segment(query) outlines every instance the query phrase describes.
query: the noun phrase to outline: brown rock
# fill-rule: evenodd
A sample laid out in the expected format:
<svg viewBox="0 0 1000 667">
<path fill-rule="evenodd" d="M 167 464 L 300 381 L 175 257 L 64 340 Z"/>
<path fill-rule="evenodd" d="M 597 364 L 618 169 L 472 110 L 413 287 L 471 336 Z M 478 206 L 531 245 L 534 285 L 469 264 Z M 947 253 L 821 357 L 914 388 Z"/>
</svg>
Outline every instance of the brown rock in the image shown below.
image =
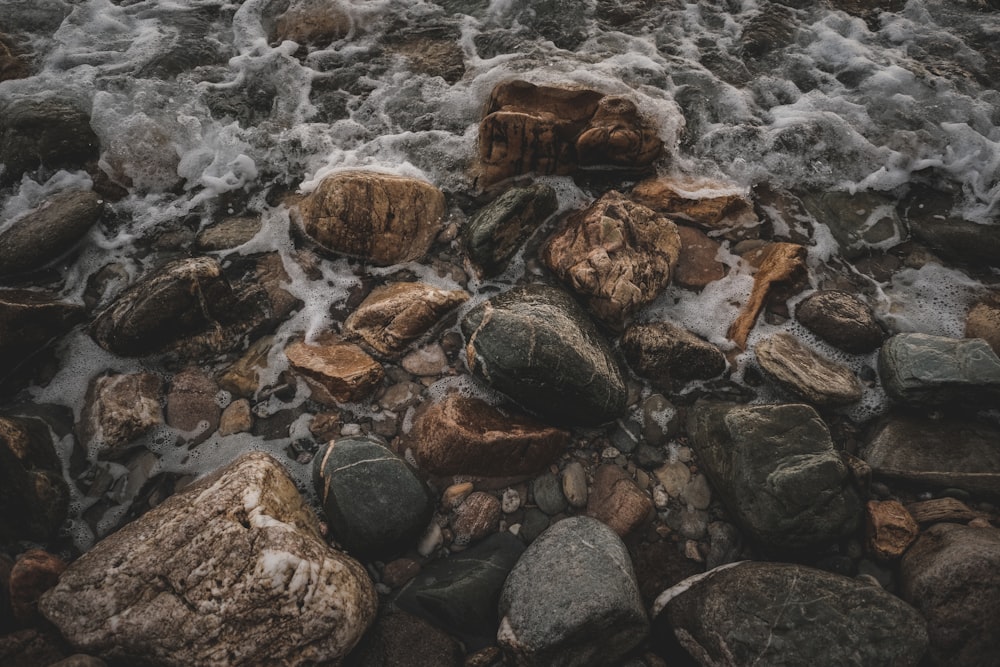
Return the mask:
<svg viewBox="0 0 1000 667">
<path fill-rule="evenodd" d="M 225 436 L 243 432 L 249 432 L 253 425 L 253 419 L 250 404 L 247 399 L 242 398 L 234 401 L 227 406 L 222 412 L 219 422 L 218 432 L 220 436 Z"/>
<path fill-rule="evenodd" d="M 447 509 L 454 509 L 464 501 L 474 490 L 474 484 L 470 482 L 460 482 L 452 485 L 446 488 L 442 494 L 441 505 Z"/>
<path fill-rule="evenodd" d="M 607 464 L 599 467 L 595 473 L 593 487 L 589 495 L 586 514 L 605 523 L 620 537 L 626 536 L 648 519 L 654 510 L 651 498 L 641 490 L 632 478 L 621 468 L 616 465 Z"/>
<path fill-rule="evenodd" d="M 10 602 L 15 620 L 25 625 L 38 619 L 37 603 L 42 594 L 54 586 L 62 573 L 66 568 L 66 563 L 59 557 L 40 549 L 32 549 L 21 555 L 12 568 L 10 578 Z"/>
<path fill-rule="evenodd" d="M 282 321 L 290 314 L 302 306 L 302 301 L 287 291 L 284 287 L 292 282 L 285 268 L 281 256 L 277 253 L 267 253 L 258 258 L 255 276 L 256 281 L 265 292 L 271 307 L 271 316 L 274 321 Z"/>
<path fill-rule="evenodd" d="M 183 433 L 186 441 L 196 444 L 205 440 L 219 428 L 221 409 L 218 403 L 219 387 L 211 376 L 198 368 L 190 368 L 182 371 L 174 376 L 166 401 L 166 421 L 169 426 Z"/>
<path fill-rule="evenodd" d="M 400 364 L 404 370 L 413 375 L 425 377 L 436 376 L 441 374 L 448 370 L 448 360 L 443 348 L 440 344 L 434 343 L 414 350 L 406 355 L 400 360 Z"/>
<path fill-rule="evenodd" d="M 383 379 L 384 373 L 382 366 L 356 345 L 339 340 L 330 339 L 314 346 L 303 342 L 294 342 L 285 349 L 285 353 L 293 369 L 305 378 L 313 389 L 313 398 L 327 404 L 358 401 L 370 395 Z"/>
<path fill-rule="evenodd" d="M 586 299 L 592 311 L 609 325 L 616 328 L 622 327 L 626 318 L 656 298 L 669 283 L 680 255 L 680 237 L 673 223 L 649 209 L 630 201 L 617 192 L 610 191 L 585 210 L 574 213 L 549 240 L 541 252 L 542 259 L 559 278 Z"/>
<path fill-rule="evenodd" d="M 160 376 L 152 373 L 131 374 L 102 376 L 94 379 L 89 387 L 79 426 L 81 440 L 103 456 L 115 456 L 120 454 L 128 444 L 151 429 L 164 423 L 162 408 L 163 392 L 163 382 Z"/>
<path fill-rule="evenodd" d="M 253 239 L 260 231 L 262 227 L 262 219 L 258 216 L 235 216 L 226 218 L 199 233 L 196 240 L 196 247 L 202 251 L 219 251 L 237 247 Z M 278 257 L 277 253 L 269 253 L 269 256 Z"/>
<path fill-rule="evenodd" d="M 31 75 L 30 67 L 20 54 L 12 39 L 0 32 L 0 82 L 15 79 L 26 78 Z"/>
<path fill-rule="evenodd" d="M 50 426 L 37 419 L 12 417 L 0 417 L 0 544 L 9 544 L 20 540 L 45 541 L 53 537 L 65 519 L 68 511 L 69 491 L 63 478 L 62 465 L 53 445 Z"/>
<path fill-rule="evenodd" d="M 482 492 L 473 492 L 455 510 L 451 518 L 451 525 L 455 535 L 455 543 L 463 546 L 492 534 L 498 530 L 501 513 L 501 503 L 495 496 Z"/>
<path fill-rule="evenodd" d="M 398 588 L 404 585 L 419 573 L 421 569 L 420 564 L 415 560 L 408 558 L 400 558 L 389 562 L 385 565 L 382 575 L 382 582 L 392 588 Z"/>
<path fill-rule="evenodd" d="M 405 57 L 411 70 L 430 76 L 439 76 L 449 83 L 453 83 L 461 79 L 465 72 L 464 55 L 457 35 L 416 35 L 402 39 L 390 49 Z"/>
<path fill-rule="evenodd" d="M 421 469 L 431 474 L 442 475 L 479 475 L 495 477 L 536 474 L 541 471 L 561 453 L 569 443 L 569 433 L 549 426 L 523 415 L 504 411 L 481 400 L 452 393 L 439 402 L 429 403 L 415 417 L 408 441 Z"/>
<path fill-rule="evenodd" d="M 859 401 L 862 395 L 862 387 L 856 375 L 847 368 L 821 356 L 787 333 L 777 333 L 762 341 L 755 348 L 757 360 L 762 370 L 780 386 L 812 403 L 819 405 L 840 405 Z"/>
<path fill-rule="evenodd" d="M 238 397 L 252 397 L 257 391 L 259 387 L 260 372 L 267 367 L 269 354 L 274 342 L 274 336 L 265 336 L 254 342 L 241 357 L 222 373 L 218 382 L 220 387 Z"/>
<path fill-rule="evenodd" d="M 995 352 L 1000 356 L 1000 297 L 995 297 L 979 302 L 972 307 L 966 317 L 965 338 L 980 338 L 986 341 Z"/>
<path fill-rule="evenodd" d="M 410 667 L 461 667 L 463 652 L 458 642 L 446 633 L 416 616 L 400 611 L 393 611 L 380 617 L 362 643 L 351 656 L 351 664 L 360 667 L 395 667 L 403 665 Z"/>
<path fill-rule="evenodd" d="M 674 283 L 682 287 L 693 289 L 700 289 L 713 282 L 722 279 L 726 273 L 726 268 L 724 264 L 716 259 L 721 244 L 709 237 L 698 229 L 681 225 L 676 225 L 681 244 L 681 249 L 673 279 Z"/>
<path fill-rule="evenodd" d="M 910 514 L 918 524 L 922 525 L 945 522 L 964 523 L 985 516 L 982 512 L 975 511 L 958 499 L 947 497 L 943 497 L 925 501 L 921 501 L 908 504 L 906 508 Z"/>
<path fill-rule="evenodd" d="M 882 560 L 893 560 L 900 557 L 918 536 L 919 530 L 917 522 L 900 502 L 893 500 L 886 501 L 869 501 L 866 506 L 867 510 L 867 537 L 869 551 Z"/>
<path fill-rule="evenodd" d="M 609 96 L 601 99 L 586 129 L 581 133 L 576 142 L 577 158 L 581 166 L 606 165 L 629 167 L 649 165 L 662 154 L 663 145 L 654 128 L 642 119 L 635 104 L 624 97 Z"/>
<path fill-rule="evenodd" d="M 759 222 L 750 201 L 737 186 L 707 179 L 683 177 L 656 177 L 641 182 L 635 186 L 630 195 L 632 199 L 662 214 L 689 221 L 707 231 L 726 232 L 733 238 L 746 238 L 754 235 Z"/>
<path fill-rule="evenodd" d="M 878 324 L 870 307 L 854 295 L 836 290 L 817 291 L 796 305 L 795 316 L 805 327 L 825 341 L 838 348 L 856 354 L 871 352 L 882 344 L 885 334 Z"/>
<path fill-rule="evenodd" d="M 66 657 L 65 643 L 53 632 L 46 632 L 31 628 L 14 632 L 0 636 L 0 663 L 6 667 L 29 667 L 50 666 Z"/>
<path fill-rule="evenodd" d="M 656 386 L 671 389 L 678 388 L 691 380 L 706 380 L 720 375 L 726 369 L 726 359 L 718 348 L 683 329 L 666 322 L 631 325 L 625 332 L 621 340 L 622 349 L 629 364 L 638 374 L 648 378 Z"/>
<path fill-rule="evenodd" d="M 444 195 L 432 185 L 415 179 L 373 172 L 351 171 L 337 173 L 324 179 L 315 190 L 300 201 L 297 206 L 299 220 L 305 233 L 327 251 L 355 256 L 379 265 L 390 265 L 419 259 L 425 255 L 442 227 L 445 204 Z"/>
<path fill-rule="evenodd" d="M 424 283 L 414 282 L 391 283 L 373 290 L 343 324 L 346 335 L 359 337 L 379 354 L 391 358 L 398 358 L 408 346 L 435 325 L 446 312 L 466 301 L 470 296 L 462 290 L 444 290 Z"/>
<path fill-rule="evenodd" d="M 747 337 L 752 329 L 770 291 L 776 286 L 798 280 L 808 270 L 805 263 L 806 251 L 803 246 L 787 243 L 776 243 L 768 246 L 763 252 L 758 270 L 754 277 L 754 282 L 750 297 L 728 331 L 728 337 L 741 349 L 745 349 Z"/>
<path fill-rule="evenodd" d="M 303 44 L 314 44 L 318 46 L 324 46 L 347 35 L 352 27 L 351 19 L 345 8 L 336 0 L 292 0 L 285 12 L 278 17 L 275 25 L 272 41 L 290 40 Z"/>
</svg>

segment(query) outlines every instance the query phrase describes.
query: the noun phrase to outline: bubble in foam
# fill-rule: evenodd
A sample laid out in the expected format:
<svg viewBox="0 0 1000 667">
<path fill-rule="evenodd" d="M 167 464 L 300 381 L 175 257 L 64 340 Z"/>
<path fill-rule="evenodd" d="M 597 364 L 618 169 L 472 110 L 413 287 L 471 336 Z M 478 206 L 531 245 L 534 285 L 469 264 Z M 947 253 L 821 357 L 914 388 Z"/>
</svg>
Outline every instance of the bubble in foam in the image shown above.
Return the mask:
<svg viewBox="0 0 1000 667">
<path fill-rule="evenodd" d="M 226 390 L 220 390 L 215 397 L 215 401 L 218 406 L 223 409 L 229 406 L 232 401 L 232 393 Z"/>
</svg>

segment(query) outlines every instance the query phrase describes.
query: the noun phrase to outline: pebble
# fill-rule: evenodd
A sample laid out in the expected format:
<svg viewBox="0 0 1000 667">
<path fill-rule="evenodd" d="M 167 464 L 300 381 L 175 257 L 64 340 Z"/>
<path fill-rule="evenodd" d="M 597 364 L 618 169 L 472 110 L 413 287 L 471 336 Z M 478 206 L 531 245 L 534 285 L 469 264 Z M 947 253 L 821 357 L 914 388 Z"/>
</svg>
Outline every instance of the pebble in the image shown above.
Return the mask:
<svg viewBox="0 0 1000 667">
<path fill-rule="evenodd" d="M 399 558 L 386 564 L 382 573 L 382 582 L 392 588 L 398 588 L 402 586 L 419 573 L 421 568 L 419 563 L 413 559 L 405 558 Z"/>
<path fill-rule="evenodd" d="M 456 509 L 452 517 L 451 526 L 455 534 L 455 543 L 466 545 L 497 532 L 501 515 L 501 505 L 499 500 L 492 495 L 484 492 L 473 492 Z"/>
<path fill-rule="evenodd" d="M 516 489 L 510 488 L 505 488 L 502 494 L 501 503 L 501 509 L 504 514 L 510 514 L 518 510 L 521 505 L 521 500 L 520 495 Z"/>
<path fill-rule="evenodd" d="M 229 404 L 223 411 L 220 418 L 219 427 L 218 431 L 220 436 L 225 436 L 243 432 L 248 432 L 252 429 L 253 423 L 252 413 L 250 404 L 247 399 L 239 399 Z"/>
<path fill-rule="evenodd" d="M 549 526 L 550 522 L 549 517 L 539 509 L 531 508 L 526 511 L 519 534 L 525 543 L 531 543 Z"/>
<path fill-rule="evenodd" d="M 662 485 L 658 484 L 653 487 L 653 499 L 654 505 L 657 509 L 662 510 L 668 507 L 670 500 L 670 495 Z"/>
<path fill-rule="evenodd" d="M 566 508 L 567 500 L 563 494 L 559 477 L 550 473 L 536 478 L 532 483 L 532 494 L 536 505 L 546 514 L 550 516 L 560 513 Z"/>
<path fill-rule="evenodd" d="M 562 490 L 565 497 L 571 506 L 578 509 L 586 507 L 588 498 L 588 492 L 586 474 L 582 465 L 578 462 L 572 462 L 567 465 L 562 474 Z"/>
<path fill-rule="evenodd" d="M 704 475 L 694 475 L 684 487 L 680 494 L 681 500 L 687 503 L 696 509 L 704 510 L 709 507 L 711 499 L 711 491 L 707 479 Z"/>
<path fill-rule="evenodd" d="M 431 522 L 428 528 L 420 539 L 417 545 L 417 552 L 423 557 L 429 557 L 440 548 L 443 542 L 443 535 L 441 527 L 435 522 Z"/>
<path fill-rule="evenodd" d="M 673 461 L 665 464 L 653 472 L 655 476 L 669 496 L 677 498 L 686 487 L 691 477 L 690 471 L 687 465 L 679 461 Z"/>
<path fill-rule="evenodd" d="M 442 495 L 442 505 L 447 509 L 455 509 L 474 491 L 474 485 L 470 482 L 463 482 L 465 483 L 454 484 L 446 488 Z"/>
<path fill-rule="evenodd" d="M 686 558 L 699 563 L 704 562 L 704 558 L 701 554 L 698 547 L 698 542 L 689 538 L 685 543 L 684 553 Z"/>
<path fill-rule="evenodd" d="M 615 459 L 621 455 L 621 451 L 617 448 L 613 446 L 606 446 L 602 451 L 602 457 L 605 459 Z"/>
<path fill-rule="evenodd" d="M 406 355 L 401 362 L 401 366 L 409 373 L 419 376 L 436 376 L 445 372 L 448 367 L 448 360 L 444 350 L 440 344 L 434 342 L 433 344 L 420 348 Z"/>
</svg>

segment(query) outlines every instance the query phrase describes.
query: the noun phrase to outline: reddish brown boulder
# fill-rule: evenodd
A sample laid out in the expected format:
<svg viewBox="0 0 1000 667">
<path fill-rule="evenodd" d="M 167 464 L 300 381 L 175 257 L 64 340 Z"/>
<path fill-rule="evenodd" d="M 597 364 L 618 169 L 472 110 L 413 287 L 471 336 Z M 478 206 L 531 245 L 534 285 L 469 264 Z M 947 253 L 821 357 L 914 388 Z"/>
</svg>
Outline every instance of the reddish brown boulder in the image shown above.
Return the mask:
<svg viewBox="0 0 1000 667">
<path fill-rule="evenodd" d="M 40 549 L 33 549 L 24 553 L 15 563 L 11 570 L 10 579 L 10 603 L 15 620 L 25 624 L 38 619 L 37 603 L 42 594 L 54 586 L 62 573 L 66 568 L 66 563 L 59 557 Z"/>
<path fill-rule="evenodd" d="M 655 177 L 641 182 L 635 186 L 630 195 L 632 199 L 660 213 L 690 222 L 708 231 L 733 232 L 734 237 L 745 238 L 752 235 L 759 222 L 751 203 L 738 186 L 702 178 L 676 177 Z"/>
<path fill-rule="evenodd" d="M 919 530 L 917 522 L 900 502 L 892 500 L 886 501 L 869 501 L 866 506 L 867 514 L 866 532 L 869 550 L 878 558 L 884 560 L 892 560 L 900 557 L 918 536 Z"/>
<path fill-rule="evenodd" d="M 803 246 L 787 243 L 774 243 L 765 248 L 760 259 L 759 267 L 754 277 L 754 282 L 750 297 L 728 331 L 728 336 L 741 350 L 746 348 L 746 341 L 769 294 L 776 285 L 791 283 L 799 279 L 808 270 L 805 263 L 806 251 Z"/>
<path fill-rule="evenodd" d="M 607 464 L 599 467 L 595 474 L 593 487 L 589 495 L 586 514 L 605 523 L 620 537 L 624 537 L 648 519 L 654 510 L 652 500 L 623 469 L 615 465 Z"/>
<path fill-rule="evenodd" d="M 323 403 L 330 404 L 359 401 L 369 396 L 383 379 L 384 373 L 382 366 L 356 345 L 331 337 L 317 344 L 307 344 L 303 342 L 294 342 L 285 349 L 285 354 L 293 370 L 299 373 L 310 385 L 313 391 L 313 398 Z"/>
<path fill-rule="evenodd" d="M 725 265 L 716 259 L 720 248 L 721 244 L 697 229 L 682 225 L 676 225 L 681 244 L 681 249 L 673 279 L 674 283 L 682 287 L 699 290 L 711 283 L 725 277 L 726 271 Z"/>
</svg>

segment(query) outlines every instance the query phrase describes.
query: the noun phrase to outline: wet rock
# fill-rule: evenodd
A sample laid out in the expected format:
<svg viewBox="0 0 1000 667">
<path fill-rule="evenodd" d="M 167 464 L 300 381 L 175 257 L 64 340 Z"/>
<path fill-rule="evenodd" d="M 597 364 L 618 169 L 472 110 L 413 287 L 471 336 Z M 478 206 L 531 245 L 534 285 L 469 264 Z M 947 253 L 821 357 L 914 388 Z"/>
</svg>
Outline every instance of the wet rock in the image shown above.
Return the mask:
<svg viewBox="0 0 1000 667">
<path fill-rule="evenodd" d="M 541 423 L 529 417 L 494 407 L 482 400 L 453 393 L 438 402 L 428 402 L 415 418 L 407 441 L 421 470 L 437 475 L 474 475 L 502 477 L 534 474 L 542 470 L 562 453 L 569 444 L 569 433 Z"/>
<path fill-rule="evenodd" d="M 581 509 L 587 506 L 589 493 L 588 489 L 586 473 L 581 463 L 574 461 L 566 465 L 562 473 L 562 488 L 563 494 L 569 504 L 576 509 Z"/>
<path fill-rule="evenodd" d="M 346 663 L 347 667 L 395 667 L 401 665 L 416 667 L 463 667 L 463 650 L 455 639 L 419 618 L 405 612 L 395 611 L 381 615 L 358 648 L 353 652 Z"/>
<path fill-rule="evenodd" d="M 965 334 L 966 338 L 979 338 L 985 340 L 1000 357 L 1000 299 L 994 298 L 989 300 L 985 300 L 974 305 L 966 316 Z"/>
<path fill-rule="evenodd" d="M 691 478 L 691 474 L 689 466 L 685 463 L 678 461 L 670 461 L 661 466 L 654 471 L 654 475 L 669 496 L 676 498 L 687 485 Z"/>
<path fill-rule="evenodd" d="M 463 233 L 464 241 L 471 259 L 479 268 L 483 276 L 492 277 L 502 272 L 521 246 L 540 224 L 556 211 L 558 203 L 554 189 L 546 184 L 535 184 L 530 186 L 511 188 L 476 213 L 468 222 Z"/>
<path fill-rule="evenodd" d="M 332 2 L 321 0 L 292 0 L 287 9 L 277 18 L 270 41 L 275 42 L 290 40 L 304 45 L 309 44 L 321 47 L 346 36 L 352 28 L 352 20 L 346 8 L 336 1 Z"/>
<path fill-rule="evenodd" d="M 369 295 L 347 319 L 344 324 L 345 335 L 361 339 L 377 353 L 390 358 L 398 358 L 407 347 L 430 329 L 450 310 L 465 302 L 470 295 L 462 290 L 444 290 L 425 283 L 413 282 L 399 282 L 376 288 Z"/>
<path fill-rule="evenodd" d="M 240 246 L 253 239 L 260 231 L 263 223 L 259 217 L 229 217 L 212 226 L 207 228 L 197 235 L 196 246 L 199 250 L 208 252 L 226 250 Z"/>
<path fill-rule="evenodd" d="M 69 500 L 69 491 L 63 478 L 62 467 L 54 448 L 48 426 L 35 418 L 0 417 L 0 546 L 23 539 L 44 542 L 53 536 L 66 518 Z"/>
<path fill-rule="evenodd" d="M 929 500 L 910 503 L 906 505 L 906 509 L 916 522 L 922 526 L 937 523 L 947 522 L 956 523 L 966 523 L 983 516 L 983 514 L 972 509 L 967 505 L 957 499 L 949 497 L 942 497 Z"/>
<path fill-rule="evenodd" d="M 424 256 L 441 230 L 445 207 L 444 195 L 437 188 L 423 181 L 380 173 L 355 171 L 337 173 L 326 178 L 296 206 L 304 233 L 326 251 L 354 256 L 379 265 L 390 265 L 419 259 Z"/>
<path fill-rule="evenodd" d="M 349 652 L 374 618 L 377 598 L 363 566 L 323 543 L 317 521 L 281 465 L 265 453 L 251 453 L 190 486 L 98 543 L 65 571 L 58 585 L 42 597 L 38 608 L 75 648 L 110 660 L 134 663 L 153 659 L 168 664 L 202 664 L 222 662 L 235 666 L 271 662 L 337 661 Z"/>
<path fill-rule="evenodd" d="M 1000 359 L 985 341 L 977 339 L 955 339 L 916 333 L 896 334 L 886 341 L 879 354 L 879 373 L 884 387 L 890 398 L 901 403 L 914 406 L 959 403 L 983 404 L 995 400 L 1000 393 Z"/>
<path fill-rule="evenodd" d="M 220 376 L 218 382 L 221 388 L 237 396 L 244 397 L 251 397 L 257 392 L 260 382 L 260 372 L 268 366 L 268 356 L 274 341 L 274 336 L 264 336 L 253 343 L 241 357 L 224 371 Z"/>
<path fill-rule="evenodd" d="M 34 629 L 24 629 L 0 636 L 0 663 L 7 667 L 37 667 L 41 665 L 46 665 L 50 666 L 66 657 L 65 643 L 53 632 Z"/>
<path fill-rule="evenodd" d="M 499 604 L 501 620 L 497 641 L 503 650 L 520 665 L 613 665 L 643 640 L 648 632 L 648 622 L 628 551 L 614 532 L 599 521 L 585 517 L 574 517 L 559 522 L 547 530 L 532 543 L 518 561 L 505 582 Z"/>
<path fill-rule="evenodd" d="M 600 521 L 607 525 L 620 537 L 625 537 L 651 517 L 654 510 L 650 496 L 641 490 L 634 480 L 619 466 L 611 464 L 604 464 L 595 471 L 593 488 L 587 504 L 587 515 Z"/>
<path fill-rule="evenodd" d="M 348 437 L 335 440 L 321 448 L 314 459 L 313 475 L 315 487 L 334 538 L 353 554 L 383 557 L 413 546 L 430 521 L 433 508 L 433 501 L 426 487 L 415 475 L 406 462 L 374 438 Z"/>
<path fill-rule="evenodd" d="M 437 76 L 452 84 L 461 79 L 465 72 L 464 55 L 460 42 L 461 35 L 458 30 L 433 28 L 410 32 L 406 31 L 403 35 L 389 39 L 388 51 L 405 57 L 410 70 L 433 77 Z"/>
<path fill-rule="evenodd" d="M 407 372 L 413 375 L 423 377 L 434 377 L 445 373 L 449 368 L 448 358 L 441 344 L 434 343 L 429 345 L 415 349 L 404 356 L 400 361 L 400 366 Z"/>
<path fill-rule="evenodd" d="M 555 474 L 547 473 L 534 479 L 531 484 L 532 497 L 536 505 L 547 515 L 554 516 L 565 510 L 567 505 L 567 500 L 562 491 L 560 479 Z"/>
<path fill-rule="evenodd" d="M 729 523 L 721 521 L 713 521 L 706 527 L 710 544 L 708 553 L 705 561 L 707 570 L 740 560 L 740 554 L 743 546 L 740 532 L 737 527 Z"/>
<path fill-rule="evenodd" d="M 576 140 L 577 158 L 581 166 L 612 165 L 618 167 L 642 167 L 650 164 L 663 153 L 663 145 L 654 128 L 641 117 L 635 104 L 625 97 L 607 96 L 600 99 L 587 127 Z"/>
<path fill-rule="evenodd" d="M 697 510 L 707 510 L 711 501 L 711 491 L 707 479 L 704 475 L 694 475 L 688 482 L 681 491 L 679 496 L 680 500 Z"/>
<path fill-rule="evenodd" d="M 473 492 L 455 510 L 451 519 L 451 526 L 455 536 L 455 544 L 463 546 L 497 532 L 501 515 L 501 503 L 495 496 L 482 492 Z"/>
<path fill-rule="evenodd" d="M 184 439 L 191 447 L 205 440 L 219 428 L 221 409 L 218 403 L 219 387 L 210 375 L 198 368 L 189 368 L 175 375 L 166 398 L 166 421 L 169 426 L 181 432 Z"/>
<path fill-rule="evenodd" d="M 661 394 L 656 393 L 649 396 L 642 404 L 643 416 L 643 429 L 642 434 L 645 441 L 652 446 L 664 445 L 668 438 L 675 436 L 680 431 L 681 421 L 679 412 L 674 405 Z"/>
<path fill-rule="evenodd" d="M 882 560 L 892 560 L 900 557 L 917 537 L 919 532 L 918 524 L 902 504 L 895 500 L 879 501 L 868 501 L 866 506 L 867 514 L 866 532 L 869 551 Z"/>
<path fill-rule="evenodd" d="M 81 306 L 61 300 L 57 295 L 47 292 L 22 289 L 1 289 L 0 294 L 0 361 L 6 369 L 12 370 L 22 363 L 34 352 L 54 339 L 64 334 L 84 317 L 84 310 Z"/>
<path fill-rule="evenodd" d="M 861 510 L 860 501 L 851 483 L 847 468 L 836 452 L 826 426 L 815 411 L 807 405 L 739 406 L 703 403 L 695 406 L 689 414 L 688 432 L 703 469 L 716 492 L 744 530 L 765 547 L 785 551 L 802 551 L 817 548 L 849 535 L 856 528 Z"/>
<path fill-rule="evenodd" d="M 924 620 L 914 608 L 878 587 L 847 577 L 799 565 L 757 562 L 743 562 L 720 567 L 689 579 L 664 592 L 654 604 L 654 632 L 663 638 L 672 634 L 683 648 L 701 664 L 752 665 L 756 659 L 763 664 L 786 665 L 826 664 L 917 666 L 928 647 Z"/>
<path fill-rule="evenodd" d="M 649 379 L 655 386 L 675 391 L 691 380 L 707 380 L 719 375 L 726 369 L 726 360 L 721 350 L 684 329 L 667 322 L 654 322 L 632 325 L 626 330 L 621 340 L 622 349 L 629 364 L 638 374 Z"/>
<path fill-rule="evenodd" d="M 903 242 L 906 236 L 903 223 L 897 212 L 895 199 L 876 192 L 861 192 L 855 193 L 830 191 L 802 195 L 801 202 L 817 222 L 827 225 L 839 245 L 841 254 L 848 259 L 857 259 L 873 250 L 886 250 Z"/>
<path fill-rule="evenodd" d="M 65 562 L 57 556 L 40 549 L 31 549 L 20 556 L 11 570 L 9 586 L 11 606 L 15 620 L 24 625 L 38 621 L 37 603 L 41 595 L 55 585 L 66 566 Z"/>
<path fill-rule="evenodd" d="M 901 205 L 911 233 L 935 252 L 946 258 L 963 263 L 995 267 L 1000 265 L 1000 227 L 994 224 L 978 224 L 952 214 L 953 198 L 948 194 L 922 188 L 917 188 Z"/>
<path fill-rule="evenodd" d="M 690 289 L 699 290 L 711 283 L 722 279 L 726 273 L 726 266 L 716 259 L 722 245 L 697 229 L 681 225 L 676 225 L 681 244 L 681 250 L 674 274 L 673 281 L 677 285 Z"/>
<path fill-rule="evenodd" d="M 995 619 L 1000 617 L 1000 531 L 993 528 L 978 528 L 944 523 L 932 526 L 924 532 L 903 557 L 900 570 L 902 597 L 915 606 L 927 620 L 927 631 L 930 637 L 929 664 L 939 666 L 989 665 L 997 663 L 1000 658 L 1000 637 L 995 630 Z"/>
<path fill-rule="evenodd" d="M 292 368 L 309 382 L 315 399 L 326 404 L 360 401 L 369 396 L 382 381 L 384 374 L 382 366 L 356 345 L 341 340 L 325 339 L 314 346 L 300 341 L 291 344 L 284 351 Z"/>
<path fill-rule="evenodd" d="M 854 354 L 864 354 L 872 351 L 881 345 L 885 336 L 870 307 L 855 295 L 835 290 L 822 290 L 814 293 L 796 305 L 795 317 L 802 325 L 825 341 L 838 348 Z"/>
<path fill-rule="evenodd" d="M 119 457 L 127 445 L 153 428 L 164 423 L 162 404 L 164 398 L 162 377 L 151 373 L 101 375 L 92 381 L 88 391 L 78 429 L 81 440 L 88 448 L 103 457 Z"/>
<path fill-rule="evenodd" d="M 31 69 L 27 60 L 21 53 L 14 39 L 0 32 L 0 82 L 9 80 L 26 78 L 31 75 Z"/>
<path fill-rule="evenodd" d="M 779 4 L 768 3 L 762 7 L 760 12 L 749 20 L 744 27 L 741 36 L 741 48 L 745 60 L 759 60 L 773 51 L 779 50 L 787 46 L 792 42 L 797 31 L 795 23 L 795 15 L 789 10 Z"/>
<path fill-rule="evenodd" d="M 761 256 L 750 297 L 729 329 L 728 336 L 740 349 L 745 349 L 747 339 L 766 300 L 773 289 L 798 282 L 806 274 L 807 268 L 805 263 L 806 253 L 804 246 L 787 243 L 774 243 L 766 247 Z"/>
<path fill-rule="evenodd" d="M 626 320 L 643 306 L 654 300 L 670 281 L 680 253 L 680 238 L 673 222 L 611 190 L 586 209 L 570 215 L 562 226 L 547 242 L 541 252 L 541 258 L 552 271 L 575 292 L 585 299 L 591 311 L 613 328 L 620 329 Z"/>
<path fill-rule="evenodd" d="M 291 279 L 284 267 L 283 262 L 279 253 L 267 253 L 257 259 L 254 281 L 263 289 L 267 296 L 271 311 L 271 321 L 276 323 L 283 321 L 294 311 L 302 307 L 302 301 L 287 291 L 285 287 L 291 283 Z"/>
<path fill-rule="evenodd" d="M 529 285 L 515 288 L 482 303 L 468 313 L 460 325 L 466 340 L 467 363 L 471 372 L 528 409 L 556 422 L 589 425 L 601 424 L 617 417 L 626 407 L 627 393 L 622 375 L 607 343 L 575 302 L 563 290 L 541 285 Z"/>
<path fill-rule="evenodd" d="M 688 221 L 709 232 L 724 233 L 730 236 L 744 238 L 759 225 L 759 221 L 745 192 L 736 185 L 703 179 L 657 177 L 640 182 L 629 195 L 633 200 L 671 218 Z"/>
<path fill-rule="evenodd" d="M 19 218 L 10 226 L 0 233 L 0 276 L 29 272 L 39 269 L 63 256 L 77 244 L 99 218 L 103 207 L 97 195 L 89 191 L 73 191 L 58 194 L 50 198 L 39 207 Z"/>
<path fill-rule="evenodd" d="M 19 96 L 4 105 L 0 105 L 0 161 L 6 168 L 0 176 L 0 185 L 7 185 L 20 179 L 25 172 L 31 172 L 41 167 L 48 171 L 80 169 L 88 162 L 97 160 L 99 153 L 99 141 L 90 125 L 90 117 L 73 101 L 53 96 Z"/>
<path fill-rule="evenodd" d="M 862 386 L 856 375 L 847 368 L 829 360 L 807 347 L 790 334 L 777 333 L 760 342 L 755 348 L 757 360 L 762 370 L 781 387 L 813 404 L 824 406 L 849 404 L 861 400 Z"/>
<path fill-rule="evenodd" d="M 249 401 L 246 399 L 237 399 L 228 405 L 222 412 L 219 421 L 218 432 L 220 436 L 232 435 L 237 433 L 248 432 L 252 429 L 253 423 L 253 418 Z"/>
</svg>

